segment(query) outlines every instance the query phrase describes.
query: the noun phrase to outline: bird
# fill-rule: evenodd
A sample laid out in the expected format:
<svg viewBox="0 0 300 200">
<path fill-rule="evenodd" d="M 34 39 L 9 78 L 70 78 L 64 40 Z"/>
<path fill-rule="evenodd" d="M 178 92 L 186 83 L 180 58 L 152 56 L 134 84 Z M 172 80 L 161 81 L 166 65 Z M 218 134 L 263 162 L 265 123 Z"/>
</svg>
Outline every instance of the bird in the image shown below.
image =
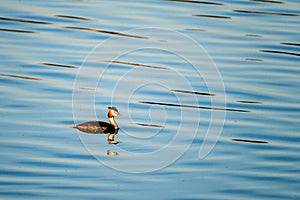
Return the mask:
<svg viewBox="0 0 300 200">
<path fill-rule="evenodd" d="M 71 127 L 74 128 L 75 128 L 83 132 L 96 134 L 99 133 L 109 133 L 108 138 L 109 145 L 110 144 L 117 144 L 118 142 L 114 140 L 114 136 L 118 133 L 119 129 L 119 128 L 114 118 L 114 117 L 118 116 L 122 116 L 121 115 L 116 107 L 108 107 L 108 113 L 107 115 L 109 123 L 101 121 L 89 121 L 76 125 L 76 124 Z"/>
</svg>

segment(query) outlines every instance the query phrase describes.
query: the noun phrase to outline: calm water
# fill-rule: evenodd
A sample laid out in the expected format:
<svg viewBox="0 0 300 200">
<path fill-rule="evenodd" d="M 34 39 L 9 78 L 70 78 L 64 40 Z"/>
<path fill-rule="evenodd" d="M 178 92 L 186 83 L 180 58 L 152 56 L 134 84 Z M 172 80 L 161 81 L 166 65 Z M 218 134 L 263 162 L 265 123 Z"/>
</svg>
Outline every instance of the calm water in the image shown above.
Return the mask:
<svg viewBox="0 0 300 200">
<path fill-rule="evenodd" d="M 300 105 L 299 86 L 300 36 L 300 4 L 297 0 L 277 1 L 261 0 L 235 1 L 127 1 L 38 1 L 17 0 L 1 2 L 0 30 L 1 50 L 1 132 L 0 199 L 7 199 L 170 199 L 300 199 Z M 83 133 L 71 128 L 72 124 L 95 119 L 106 121 L 107 106 L 117 106 L 123 116 L 116 120 L 121 128 L 115 139 L 122 142 L 116 145 L 108 145 L 105 135 L 94 135 Z"/>
</svg>

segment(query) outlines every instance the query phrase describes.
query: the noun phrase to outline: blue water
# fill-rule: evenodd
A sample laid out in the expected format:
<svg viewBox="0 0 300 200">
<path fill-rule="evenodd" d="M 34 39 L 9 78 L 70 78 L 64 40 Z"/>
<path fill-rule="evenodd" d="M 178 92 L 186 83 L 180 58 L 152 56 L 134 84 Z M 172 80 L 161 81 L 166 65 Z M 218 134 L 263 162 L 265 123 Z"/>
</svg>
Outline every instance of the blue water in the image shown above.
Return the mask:
<svg viewBox="0 0 300 200">
<path fill-rule="evenodd" d="M 297 0 L 277 1 L 250 0 L 246 1 L 166 1 L 161 0 L 147 1 L 40 1 L 15 0 L 2 2 L 0 10 L 1 101 L 0 168 L 0 199 L 188 199 L 300 199 L 300 124 L 299 68 L 300 44 L 300 4 Z M 123 115 L 116 119 L 120 129 L 115 139 L 121 143 L 116 145 L 108 144 L 105 135 L 84 133 L 71 128 L 73 124 L 96 119 L 106 121 L 107 106 L 116 106 Z"/>
</svg>

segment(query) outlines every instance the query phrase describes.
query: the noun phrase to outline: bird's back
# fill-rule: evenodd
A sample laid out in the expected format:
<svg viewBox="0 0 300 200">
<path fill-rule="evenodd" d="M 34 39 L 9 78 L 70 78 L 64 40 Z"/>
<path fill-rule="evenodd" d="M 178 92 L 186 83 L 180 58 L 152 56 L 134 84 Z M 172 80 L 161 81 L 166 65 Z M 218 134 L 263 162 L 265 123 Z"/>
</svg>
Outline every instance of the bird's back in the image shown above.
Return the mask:
<svg viewBox="0 0 300 200">
<path fill-rule="evenodd" d="M 113 133 L 115 130 L 114 126 L 108 123 L 100 121 L 89 121 L 75 126 L 74 128 L 76 128 L 81 131 L 88 133 L 95 133 L 93 134 L 102 133 Z"/>
</svg>

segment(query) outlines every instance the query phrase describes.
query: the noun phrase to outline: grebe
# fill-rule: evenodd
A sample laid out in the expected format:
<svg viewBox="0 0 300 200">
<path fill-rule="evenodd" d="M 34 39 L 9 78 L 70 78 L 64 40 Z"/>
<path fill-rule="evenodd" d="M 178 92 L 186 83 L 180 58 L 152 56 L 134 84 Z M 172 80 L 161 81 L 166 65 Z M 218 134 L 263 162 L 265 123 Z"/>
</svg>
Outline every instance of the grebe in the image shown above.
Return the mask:
<svg viewBox="0 0 300 200">
<path fill-rule="evenodd" d="M 102 133 L 109 133 L 108 138 L 108 142 L 111 144 L 117 144 L 118 142 L 114 140 L 114 136 L 118 133 L 119 128 L 115 120 L 114 121 L 114 117 L 118 116 L 122 116 L 121 115 L 117 109 L 116 107 L 108 107 L 108 115 L 107 113 L 109 123 L 100 121 L 90 121 L 82 123 L 77 125 L 73 125 L 72 127 L 77 129 L 83 132 L 90 133 L 95 133 L 93 134 Z"/>
</svg>

